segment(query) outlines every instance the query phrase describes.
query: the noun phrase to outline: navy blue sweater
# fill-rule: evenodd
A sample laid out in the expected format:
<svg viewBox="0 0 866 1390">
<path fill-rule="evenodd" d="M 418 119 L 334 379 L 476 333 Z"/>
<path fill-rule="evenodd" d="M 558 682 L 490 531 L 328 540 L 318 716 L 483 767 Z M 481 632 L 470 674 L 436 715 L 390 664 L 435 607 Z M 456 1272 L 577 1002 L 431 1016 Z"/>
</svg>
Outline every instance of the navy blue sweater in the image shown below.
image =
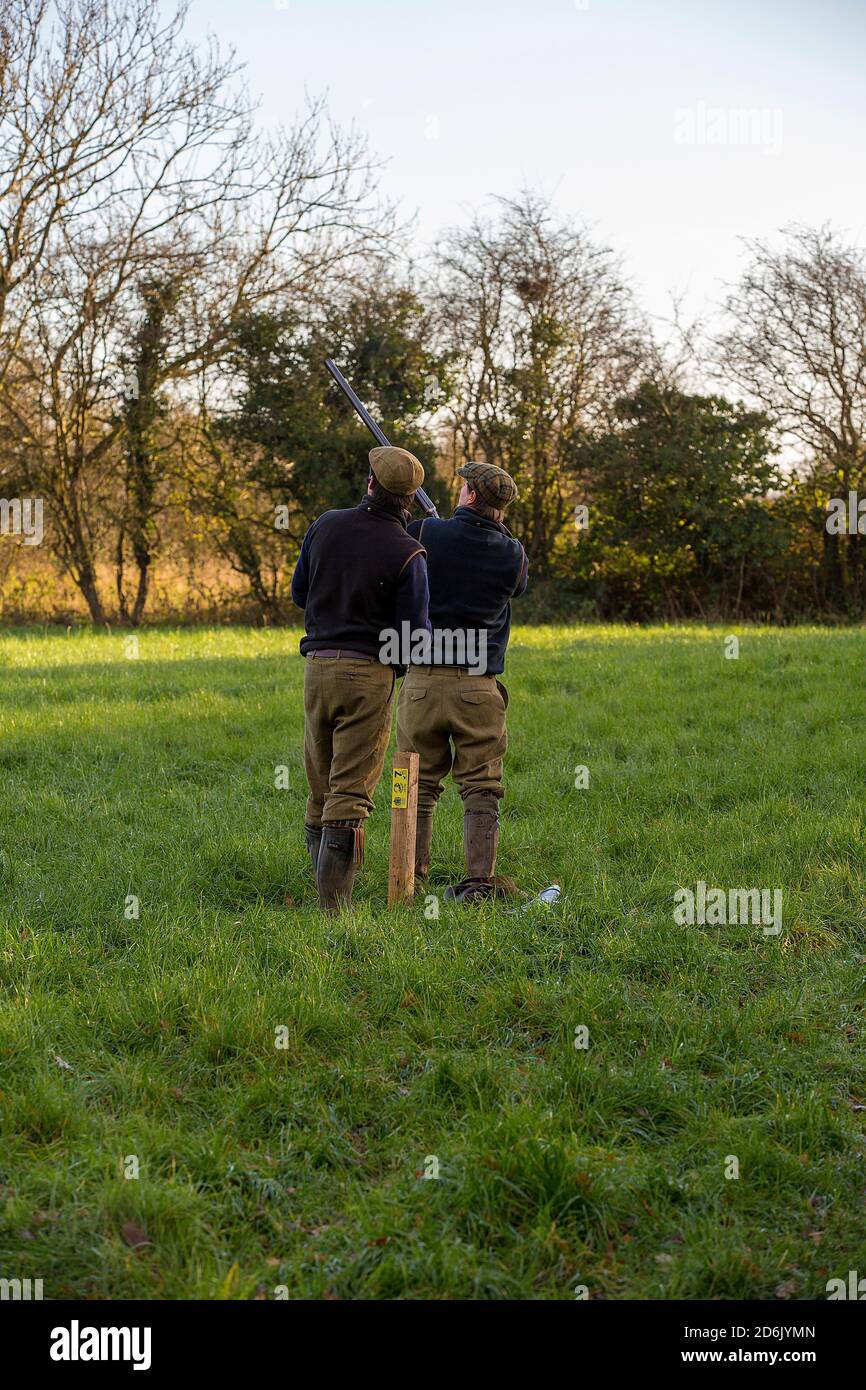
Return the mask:
<svg viewBox="0 0 866 1390">
<path fill-rule="evenodd" d="M 435 640 L 436 630 L 467 631 L 487 631 L 487 670 L 491 675 L 503 672 L 511 622 L 511 598 L 522 595 L 527 587 L 528 565 L 524 549 L 503 525 L 482 516 L 470 507 L 458 507 L 451 518 L 414 521 L 408 527 L 409 535 L 420 540 L 426 551 L 430 595 L 429 614 Z M 440 664 L 464 664 L 458 661 L 449 662 L 446 656 Z"/>
</svg>

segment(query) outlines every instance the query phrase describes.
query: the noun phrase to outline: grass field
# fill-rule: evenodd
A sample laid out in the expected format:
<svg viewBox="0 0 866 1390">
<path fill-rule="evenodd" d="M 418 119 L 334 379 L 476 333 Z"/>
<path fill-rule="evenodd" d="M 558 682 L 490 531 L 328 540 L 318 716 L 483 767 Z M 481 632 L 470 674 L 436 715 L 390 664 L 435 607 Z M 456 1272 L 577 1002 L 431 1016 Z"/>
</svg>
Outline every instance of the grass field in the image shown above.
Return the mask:
<svg viewBox="0 0 866 1390">
<path fill-rule="evenodd" d="M 739 660 L 726 660 L 724 629 L 518 628 L 507 668 L 511 743 L 500 865 L 529 890 L 561 882 L 561 902 L 512 915 L 490 904 L 459 910 L 423 899 L 397 913 L 384 910 L 388 815 L 381 785 L 353 915 L 327 920 L 318 914 L 303 845 L 302 672 L 295 632 L 143 632 L 138 659 L 126 658 L 123 635 L 7 633 L 0 636 L 0 1109 L 0 1277 L 43 1278 L 45 1297 L 186 1298 L 508 1298 L 824 1298 L 827 1279 L 866 1269 L 866 1078 L 864 1071 L 866 640 L 862 631 L 741 630 Z M 673 919 L 673 893 L 696 883 L 783 889 L 783 928 L 775 937 L 757 925 L 679 926 Z M 460 874 L 460 805 L 450 789 L 439 808 L 431 894 Z M 288 790 L 274 787 L 278 766 L 288 767 Z M 589 787 L 576 788 L 576 766 L 589 768 Z"/>
</svg>

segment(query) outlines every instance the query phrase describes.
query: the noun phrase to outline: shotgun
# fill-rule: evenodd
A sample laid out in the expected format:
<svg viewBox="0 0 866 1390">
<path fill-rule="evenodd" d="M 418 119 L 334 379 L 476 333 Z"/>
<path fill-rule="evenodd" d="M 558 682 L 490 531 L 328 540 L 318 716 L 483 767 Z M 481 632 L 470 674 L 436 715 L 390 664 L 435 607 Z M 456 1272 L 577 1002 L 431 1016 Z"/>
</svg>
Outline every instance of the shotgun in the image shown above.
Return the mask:
<svg viewBox="0 0 866 1390">
<path fill-rule="evenodd" d="M 380 446 L 390 447 L 390 442 L 369 413 L 351 386 L 342 374 L 333 359 L 325 360 L 325 366 L 330 375 L 343 392 L 361 419 Z M 420 506 L 429 517 L 438 517 L 438 512 L 434 504 L 423 488 L 419 487 L 415 495 Z"/>
</svg>

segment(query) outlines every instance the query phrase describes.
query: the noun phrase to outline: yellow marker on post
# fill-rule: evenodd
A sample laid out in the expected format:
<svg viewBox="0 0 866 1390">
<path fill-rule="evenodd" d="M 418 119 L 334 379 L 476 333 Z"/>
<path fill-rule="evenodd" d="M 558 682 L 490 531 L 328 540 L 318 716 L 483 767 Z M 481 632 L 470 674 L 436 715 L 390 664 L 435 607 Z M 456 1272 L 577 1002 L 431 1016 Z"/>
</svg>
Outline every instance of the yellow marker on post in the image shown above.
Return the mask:
<svg viewBox="0 0 866 1390">
<path fill-rule="evenodd" d="M 391 805 L 393 809 L 407 809 L 409 794 L 409 769 L 402 767 L 394 767 L 392 773 L 392 794 Z"/>
<path fill-rule="evenodd" d="M 389 859 L 388 904 L 394 906 L 411 899 L 414 892 L 414 864 L 417 811 L 419 758 L 417 753 L 405 753 L 397 752 L 394 757 L 392 774 L 390 854 Z"/>
</svg>

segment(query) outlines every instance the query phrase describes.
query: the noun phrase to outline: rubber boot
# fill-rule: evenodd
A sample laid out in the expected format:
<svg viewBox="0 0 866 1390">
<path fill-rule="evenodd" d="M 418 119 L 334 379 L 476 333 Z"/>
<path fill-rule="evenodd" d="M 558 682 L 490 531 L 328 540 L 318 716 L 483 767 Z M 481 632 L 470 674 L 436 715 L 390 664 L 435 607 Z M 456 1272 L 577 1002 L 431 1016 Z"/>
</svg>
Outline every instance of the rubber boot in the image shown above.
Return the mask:
<svg viewBox="0 0 866 1390">
<path fill-rule="evenodd" d="M 314 875 L 315 875 L 317 867 L 317 863 L 322 836 L 322 827 L 305 824 L 305 839 L 306 845 L 310 858 Z"/>
<path fill-rule="evenodd" d="M 428 879 L 433 829 L 433 810 L 417 812 L 415 847 L 415 880 L 423 880 Z"/>
<path fill-rule="evenodd" d="M 321 843 L 317 862 L 316 875 L 320 907 L 323 911 L 331 913 L 350 906 L 357 869 L 363 860 L 364 831 L 359 821 L 323 825 Z"/>
<path fill-rule="evenodd" d="M 465 811 L 464 816 L 464 851 L 467 873 L 466 879 L 445 890 L 444 900 L 468 903 L 494 896 L 494 875 L 499 839 L 498 811 Z"/>
</svg>

